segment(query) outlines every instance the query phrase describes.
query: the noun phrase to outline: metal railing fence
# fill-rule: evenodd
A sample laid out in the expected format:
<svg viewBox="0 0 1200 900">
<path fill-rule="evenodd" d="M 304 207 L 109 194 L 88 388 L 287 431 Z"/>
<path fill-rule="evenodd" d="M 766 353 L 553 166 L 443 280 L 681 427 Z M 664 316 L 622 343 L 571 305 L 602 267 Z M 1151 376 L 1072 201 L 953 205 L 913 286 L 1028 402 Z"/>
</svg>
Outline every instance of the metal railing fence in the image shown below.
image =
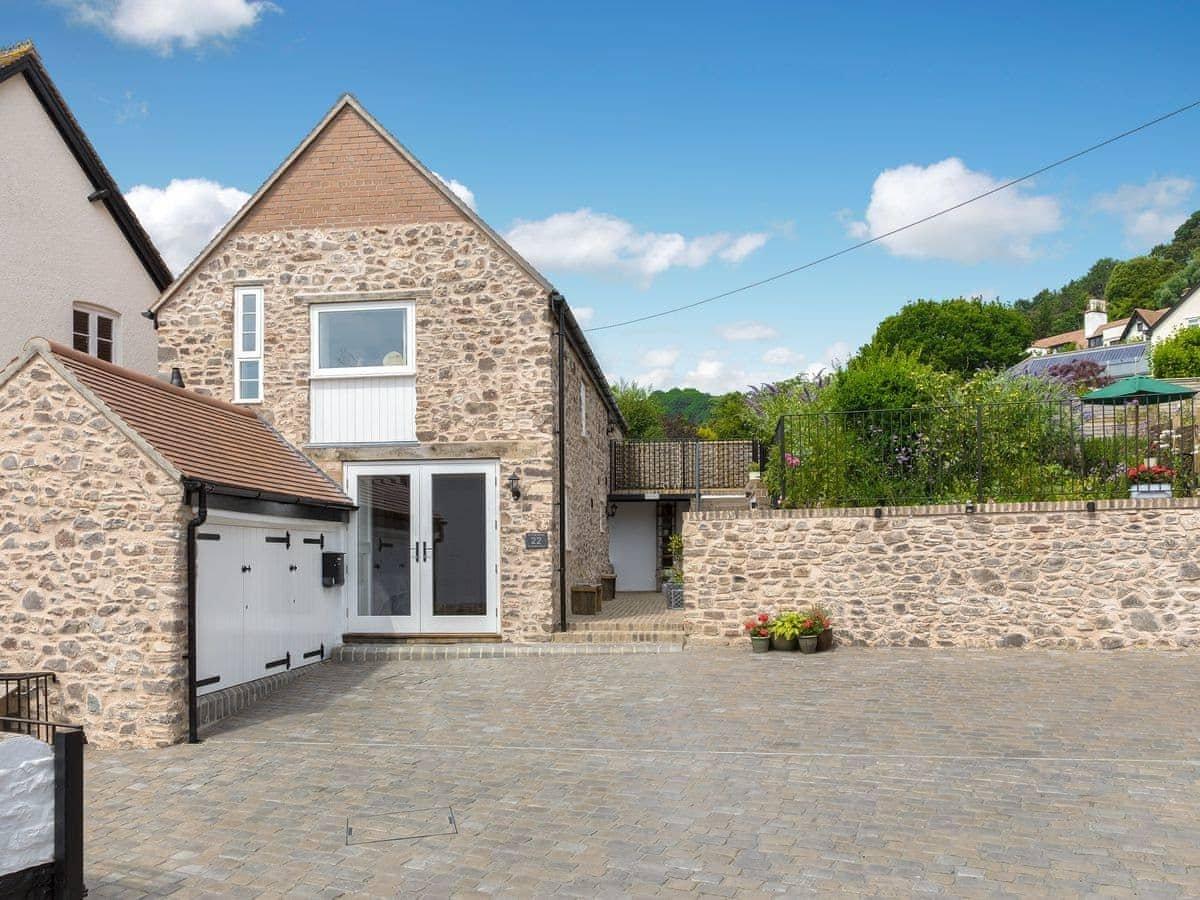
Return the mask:
<svg viewBox="0 0 1200 900">
<path fill-rule="evenodd" d="M 1078 400 L 1039 400 L 898 409 L 793 414 L 780 418 L 766 469 L 767 485 L 780 505 L 794 507 L 880 506 L 1121 498 L 1130 496 L 1131 484 L 1156 481 L 1170 486 L 1152 489 L 1190 497 L 1196 489 L 1196 423 L 1193 399 L 1157 403 L 1108 406 L 1085 404 Z"/>
</svg>

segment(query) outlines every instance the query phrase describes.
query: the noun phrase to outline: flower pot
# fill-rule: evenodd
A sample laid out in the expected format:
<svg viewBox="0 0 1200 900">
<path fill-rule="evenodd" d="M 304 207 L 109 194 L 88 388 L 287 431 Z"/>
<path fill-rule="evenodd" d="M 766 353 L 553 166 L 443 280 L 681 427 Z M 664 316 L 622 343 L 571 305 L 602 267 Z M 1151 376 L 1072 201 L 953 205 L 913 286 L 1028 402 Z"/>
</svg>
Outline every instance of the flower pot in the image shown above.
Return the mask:
<svg viewBox="0 0 1200 900">
<path fill-rule="evenodd" d="M 776 651 L 795 651 L 797 647 L 797 638 L 783 638 L 772 636 L 770 639 L 772 649 Z"/>
<path fill-rule="evenodd" d="M 831 628 L 826 628 L 818 637 L 816 650 L 820 652 L 831 649 L 833 644 L 833 632 Z"/>
<path fill-rule="evenodd" d="M 815 653 L 818 648 L 819 635 L 806 635 L 798 638 L 799 652 L 807 654 Z"/>
<path fill-rule="evenodd" d="M 684 594 L 683 583 L 668 582 L 664 587 L 663 591 L 666 598 L 668 609 L 684 609 Z"/>
<path fill-rule="evenodd" d="M 1165 499 L 1173 497 L 1172 483 L 1136 483 L 1130 485 L 1130 499 Z"/>
<path fill-rule="evenodd" d="M 767 653 L 771 648 L 771 638 L 768 636 L 751 636 L 752 653 Z"/>
</svg>

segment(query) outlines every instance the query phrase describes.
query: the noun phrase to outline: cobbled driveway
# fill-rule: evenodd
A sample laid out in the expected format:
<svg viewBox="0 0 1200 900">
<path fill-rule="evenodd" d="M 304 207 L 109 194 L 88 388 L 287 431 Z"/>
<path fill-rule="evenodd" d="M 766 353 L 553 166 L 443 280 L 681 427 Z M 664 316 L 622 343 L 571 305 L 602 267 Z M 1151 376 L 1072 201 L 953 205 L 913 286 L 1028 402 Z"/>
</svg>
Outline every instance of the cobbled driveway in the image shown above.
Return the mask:
<svg viewBox="0 0 1200 900">
<path fill-rule="evenodd" d="M 690 650 L 682 654 L 331 664 L 209 733 L 203 744 L 156 751 L 88 751 L 88 881 L 93 897 L 169 894 L 248 896 L 544 895 L 601 896 L 690 892 L 723 896 L 782 894 L 1200 896 L 1200 655 L 1149 652 L 1081 653 L 841 649 L 817 656 Z"/>
</svg>

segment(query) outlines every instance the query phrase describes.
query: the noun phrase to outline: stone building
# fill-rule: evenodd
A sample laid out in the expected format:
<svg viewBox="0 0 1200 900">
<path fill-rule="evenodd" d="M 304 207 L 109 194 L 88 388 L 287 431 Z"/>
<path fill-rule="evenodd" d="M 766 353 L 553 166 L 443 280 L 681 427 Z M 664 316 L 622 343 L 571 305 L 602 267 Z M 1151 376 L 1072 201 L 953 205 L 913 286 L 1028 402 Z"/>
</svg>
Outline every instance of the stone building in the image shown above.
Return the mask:
<svg viewBox="0 0 1200 900">
<path fill-rule="evenodd" d="M 551 285 L 352 98 L 340 100 L 155 304 L 161 369 L 178 368 L 188 386 L 258 413 L 344 487 L 359 507 L 350 525 L 344 631 L 350 640 L 440 635 L 544 641 L 563 619 L 565 585 L 596 582 L 610 569 L 606 528 L 608 444 L 624 427 L 611 391 L 568 306 Z"/>
</svg>

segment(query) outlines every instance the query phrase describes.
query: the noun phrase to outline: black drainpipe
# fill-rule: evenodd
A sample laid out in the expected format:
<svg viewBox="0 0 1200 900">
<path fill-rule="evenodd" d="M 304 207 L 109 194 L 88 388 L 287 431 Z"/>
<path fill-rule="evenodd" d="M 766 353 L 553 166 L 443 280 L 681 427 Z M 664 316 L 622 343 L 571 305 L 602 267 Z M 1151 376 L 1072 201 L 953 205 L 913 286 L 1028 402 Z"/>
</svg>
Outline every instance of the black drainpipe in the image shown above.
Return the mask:
<svg viewBox="0 0 1200 900">
<path fill-rule="evenodd" d="M 558 379 L 557 388 L 557 411 L 558 500 L 558 546 L 559 568 L 558 572 L 560 631 L 567 632 L 566 555 L 566 499 L 565 481 L 566 475 L 565 442 L 565 301 L 561 294 L 556 291 L 551 293 L 550 299 L 557 316 L 557 335 L 558 339 L 557 356 Z"/>
<path fill-rule="evenodd" d="M 198 733 L 196 643 L 197 577 L 196 531 L 207 521 L 207 488 L 203 483 L 193 482 L 186 485 L 188 503 L 194 490 L 197 494 L 197 514 L 187 523 L 187 647 L 188 743 L 199 743 Z"/>
</svg>

